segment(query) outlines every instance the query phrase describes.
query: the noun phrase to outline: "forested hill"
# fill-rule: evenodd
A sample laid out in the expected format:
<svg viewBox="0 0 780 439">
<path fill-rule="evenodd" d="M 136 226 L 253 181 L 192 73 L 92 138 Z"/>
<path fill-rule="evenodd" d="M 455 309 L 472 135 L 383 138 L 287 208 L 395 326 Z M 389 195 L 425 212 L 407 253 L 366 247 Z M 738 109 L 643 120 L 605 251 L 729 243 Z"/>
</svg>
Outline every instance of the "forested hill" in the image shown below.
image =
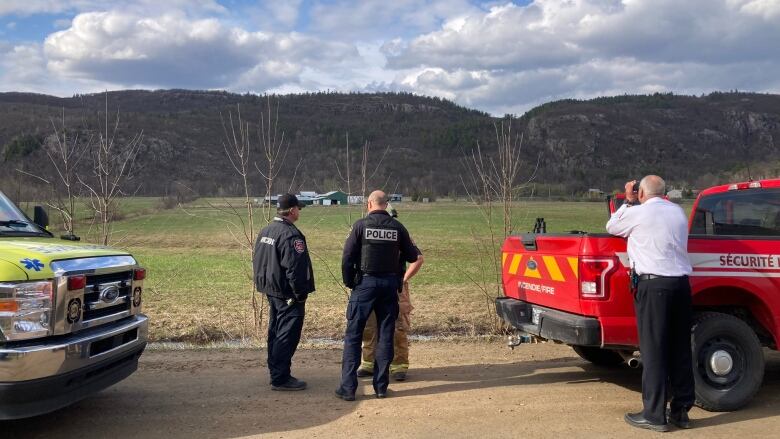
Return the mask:
<svg viewBox="0 0 780 439">
<path fill-rule="evenodd" d="M 676 186 L 698 187 L 721 181 L 751 165 L 751 173 L 780 174 L 772 164 L 780 160 L 776 139 L 780 139 L 780 96 L 739 93 L 717 93 L 702 97 L 664 95 L 626 96 L 580 101 L 565 100 L 543 105 L 512 121 L 515 131 L 523 133 L 523 165 L 517 182 L 525 182 L 538 165 L 531 184 L 537 192 L 569 195 L 595 188 L 610 191 L 629 178 L 657 172 Z M 381 186 L 392 192 L 447 194 L 463 193 L 464 162 L 479 143 L 486 160 L 497 152 L 494 123 L 509 122 L 441 99 L 394 93 L 366 94 L 313 93 L 270 97 L 272 124 L 278 118 L 277 132 L 289 149 L 274 192 L 284 191 L 292 184 L 294 190 L 346 190 L 347 134 L 353 192 L 359 192 L 363 146 L 368 143 L 369 188 Z M 52 122 L 61 127 L 63 114 L 67 130 L 85 141 L 105 124 L 105 109 L 107 105 L 111 129 L 119 112 L 117 146 L 142 130 L 143 144 L 136 163 L 136 177 L 128 188 L 138 194 L 162 195 L 184 185 L 203 195 L 238 195 L 240 181 L 226 156 L 224 144 L 231 135 L 229 119 L 249 121 L 254 162 L 263 168 L 258 129 L 262 111 L 267 113 L 269 101 L 266 97 L 206 91 L 164 90 L 160 91 L 123 91 L 63 98 L 23 93 L 0 93 L 0 188 L 35 188 L 35 182 L 16 171 L 20 169 L 55 178 L 45 152 L 54 142 Z M 263 193 L 259 172 L 255 168 L 250 179 L 257 194 Z M 84 178 L 90 178 L 87 158 L 80 164 Z"/>
</svg>

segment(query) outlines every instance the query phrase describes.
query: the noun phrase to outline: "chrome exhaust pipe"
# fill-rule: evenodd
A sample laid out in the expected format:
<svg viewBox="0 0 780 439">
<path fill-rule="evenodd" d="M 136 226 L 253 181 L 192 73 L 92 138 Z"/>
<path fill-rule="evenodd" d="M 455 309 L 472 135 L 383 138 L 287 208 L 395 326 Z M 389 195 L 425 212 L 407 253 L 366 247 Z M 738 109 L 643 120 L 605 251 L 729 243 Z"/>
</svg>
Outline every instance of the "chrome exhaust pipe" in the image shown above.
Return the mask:
<svg viewBox="0 0 780 439">
<path fill-rule="evenodd" d="M 626 351 L 620 351 L 619 353 L 629 367 L 633 369 L 639 368 L 642 364 L 641 359 L 641 354 L 634 355 L 634 352 Z"/>
</svg>

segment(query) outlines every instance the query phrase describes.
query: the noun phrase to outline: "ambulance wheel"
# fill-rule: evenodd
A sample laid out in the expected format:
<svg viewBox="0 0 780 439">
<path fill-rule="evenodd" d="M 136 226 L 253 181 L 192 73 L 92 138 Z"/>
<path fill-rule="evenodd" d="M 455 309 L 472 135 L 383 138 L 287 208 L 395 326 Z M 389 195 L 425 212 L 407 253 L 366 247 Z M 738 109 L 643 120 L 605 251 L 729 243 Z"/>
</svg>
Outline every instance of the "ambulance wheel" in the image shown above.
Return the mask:
<svg viewBox="0 0 780 439">
<path fill-rule="evenodd" d="M 583 359 L 599 366 L 606 367 L 617 367 L 625 361 L 620 354 L 616 351 L 589 346 L 572 346 L 573 350 Z"/>
<path fill-rule="evenodd" d="M 696 401 L 696 405 L 708 411 L 733 411 L 747 404 L 753 397 L 762 383 L 764 372 L 764 356 L 760 342 L 754 331 L 742 320 L 734 316 L 721 313 L 707 312 L 698 314 L 694 318 L 692 346 Z"/>
</svg>

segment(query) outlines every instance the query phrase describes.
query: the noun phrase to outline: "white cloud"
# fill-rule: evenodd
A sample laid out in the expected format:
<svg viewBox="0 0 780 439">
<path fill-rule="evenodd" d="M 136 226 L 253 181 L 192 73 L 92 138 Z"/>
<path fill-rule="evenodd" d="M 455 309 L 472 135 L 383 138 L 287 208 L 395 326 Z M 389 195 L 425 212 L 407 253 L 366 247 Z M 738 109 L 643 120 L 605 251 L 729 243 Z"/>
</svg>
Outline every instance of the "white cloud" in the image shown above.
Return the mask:
<svg viewBox="0 0 780 439">
<path fill-rule="evenodd" d="M 494 112 L 521 112 L 532 106 L 552 99 L 661 91 L 693 93 L 736 88 L 763 91 L 779 91 L 780 83 L 774 73 L 780 69 L 780 0 L 575 0 L 569 1 L 537 0 L 525 7 L 509 3 L 447 21 L 439 29 L 408 40 L 395 39 L 382 46 L 390 68 L 407 71 L 400 84 L 420 93 L 431 93 Z"/>
<path fill-rule="evenodd" d="M 159 13 L 163 11 L 172 11 L 176 10 L 191 13 L 201 12 L 206 13 L 219 13 L 227 10 L 215 0 L 136 0 L 132 1 L 120 0 L 1 0 L 0 5 L 0 16 L 13 14 L 23 16 L 38 14 L 58 14 L 68 12 L 99 11 L 120 10 L 151 14 Z"/>
<path fill-rule="evenodd" d="M 404 36 L 409 33 L 427 32 L 437 29 L 443 21 L 480 10 L 467 0 L 341 0 L 331 1 L 315 0 L 309 12 L 312 30 L 329 38 L 346 39 L 360 38 L 365 41 Z"/>
<path fill-rule="evenodd" d="M 780 3 L 776 0 L 753 0 L 746 2 L 740 1 L 735 4 L 740 5 L 740 10 L 745 13 L 757 15 L 762 17 L 766 20 L 775 20 L 780 18 Z"/>
<path fill-rule="evenodd" d="M 597 96 L 612 96 L 626 93 L 645 94 L 675 90 L 691 94 L 705 93 L 714 90 L 780 90 L 780 77 L 760 73 L 770 68 L 777 68 L 772 62 L 740 63 L 714 66 L 700 63 L 683 63 L 665 64 L 642 62 L 632 58 L 593 60 L 573 66 L 516 71 L 470 72 L 462 70 L 450 72 L 439 69 L 426 69 L 410 74 L 400 82 L 408 90 L 454 99 L 461 104 L 481 109 L 487 109 L 494 114 L 514 113 L 520 114 L 532 107 L 553 100 L 571 98 L 585 99 Z M 471 78 L 465 81 L 461 78 Z"/>
<path fill-rule="evenodd" d="M 77 78 L 90 78 L 119 85 L 138 84 L 151 87 L 220 88 L 249 88 L 262 90 L 297 81 L 297 77 L 304 67 L 323 69 L 342 63 L 358 55 L 353 45 L 318 40 L 298 33 L 279 34 L 247 31 L 240 28 L 224 26 L 219 20 L 212 18 L 192 20 L 180 14 L 168 14 L 156 17 L 147 17 L 117 12 L 82 13 L 74 19 L 71 28 L 47 36 L 44 46 L 49 69 L 58 75 Z"/>
<path fill-rule="evenodd" d="M 64 95 L 110 88 L 219 88 L 242 92 L 293 92 L 328 89 L 376 91 L 401 90 L 440 96 L 492 113 L 518 113 L 552 99 L 661 91 L 696 93 L 732 89 L 780 92 L 780 6 L 780 0 L 536 0 L 527 4 L 470 0 L 309 0 L 234 2 L 211 0 L 0 0 L 0 16 L 48 13 L 57 31 L 40 42 L 0 44 L 0 86 L 5 89 L 20 89 Z M 18 29 L 26 25 L 23 18 L 10 17 Z"/>
</svg>

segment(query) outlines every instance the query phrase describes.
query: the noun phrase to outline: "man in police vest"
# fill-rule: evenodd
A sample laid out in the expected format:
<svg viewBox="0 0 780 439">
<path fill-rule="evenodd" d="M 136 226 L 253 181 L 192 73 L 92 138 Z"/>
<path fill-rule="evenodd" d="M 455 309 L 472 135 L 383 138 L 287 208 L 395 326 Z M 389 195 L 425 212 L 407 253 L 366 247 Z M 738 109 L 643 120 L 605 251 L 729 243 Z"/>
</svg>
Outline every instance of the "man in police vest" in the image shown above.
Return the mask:
<svg viewBox="0 0 780 439">
<path fill-rule="evenodd" d="M 386 211 L 388 200 L 384 191 L 373 191 L 368 198 L 368 215 L 354 224 L 345 244 L 342 261 L 342 275 L 344 284 L 352 290 L 347 308 L 347 324 L 345 333 L 341 381 L 335 396 L 347 401 L 354 401 L 357 384 L 357 370 L 360 364 L 362 335 L 370 313 L 375 312 L 378 328 L 373 387 L 377 398 L 385 398 L 389 382 L 389 368 L 393 355 L 393 335 L 399 311 L 398 292 L 401 281 L 398 275 L 399 260 L 412 263 L 417 260 L 418 254 L 406 228 Z"/>
<path fill-rule="evenodd" d="M 293 194 L 285 194 L 280 196 L 277 202 L 277 216 L 260 233 L 257 238 L 253 262 L 255 281 L 257 290 L 267 295 L 269 303 L 267 362 L 271 378 L 271 389 L 279 391 L 291 391 L 304 390 L 307 384 L 290 375 L 291 361 L 299 343 L 305 314 L 305 302 L 309 294 L 315 290 L 312 266 L 304 236 L 294 224 L 299 219 L 300 211 L 304 206 Z"/>
<path fill-rule="evenodd" d="M 409 347 L 408 334 L 411 328 L 410 315 L 413 308 L 410 298 L 409 281 L 419 270 L 423 263 L 423 255 L 415 245 L 418 256 L 417 260 L 407 267 L 405 261 L 399 261 L 399 275 L 402 280 L 402 286 L 399 292 L 399 314 L 395 326 L 395 331 L 393 339 L 394 351 L 394 356 L 390 366 L 390 377 L 398 382 L 406 379 L 409 366 Z M 373 376 L 374 364 L 374 353 L 376 348 L 377 334 L 377 324 L 376 317 L 373 312 L 369 317 L 363 334 L 362 353 L 362 361 L 357 373 L 357 377 L 364 377 Z M 387 210 L 393 218 L 398 218 L 397 212 L 389 203 Z"/>
</svg>

